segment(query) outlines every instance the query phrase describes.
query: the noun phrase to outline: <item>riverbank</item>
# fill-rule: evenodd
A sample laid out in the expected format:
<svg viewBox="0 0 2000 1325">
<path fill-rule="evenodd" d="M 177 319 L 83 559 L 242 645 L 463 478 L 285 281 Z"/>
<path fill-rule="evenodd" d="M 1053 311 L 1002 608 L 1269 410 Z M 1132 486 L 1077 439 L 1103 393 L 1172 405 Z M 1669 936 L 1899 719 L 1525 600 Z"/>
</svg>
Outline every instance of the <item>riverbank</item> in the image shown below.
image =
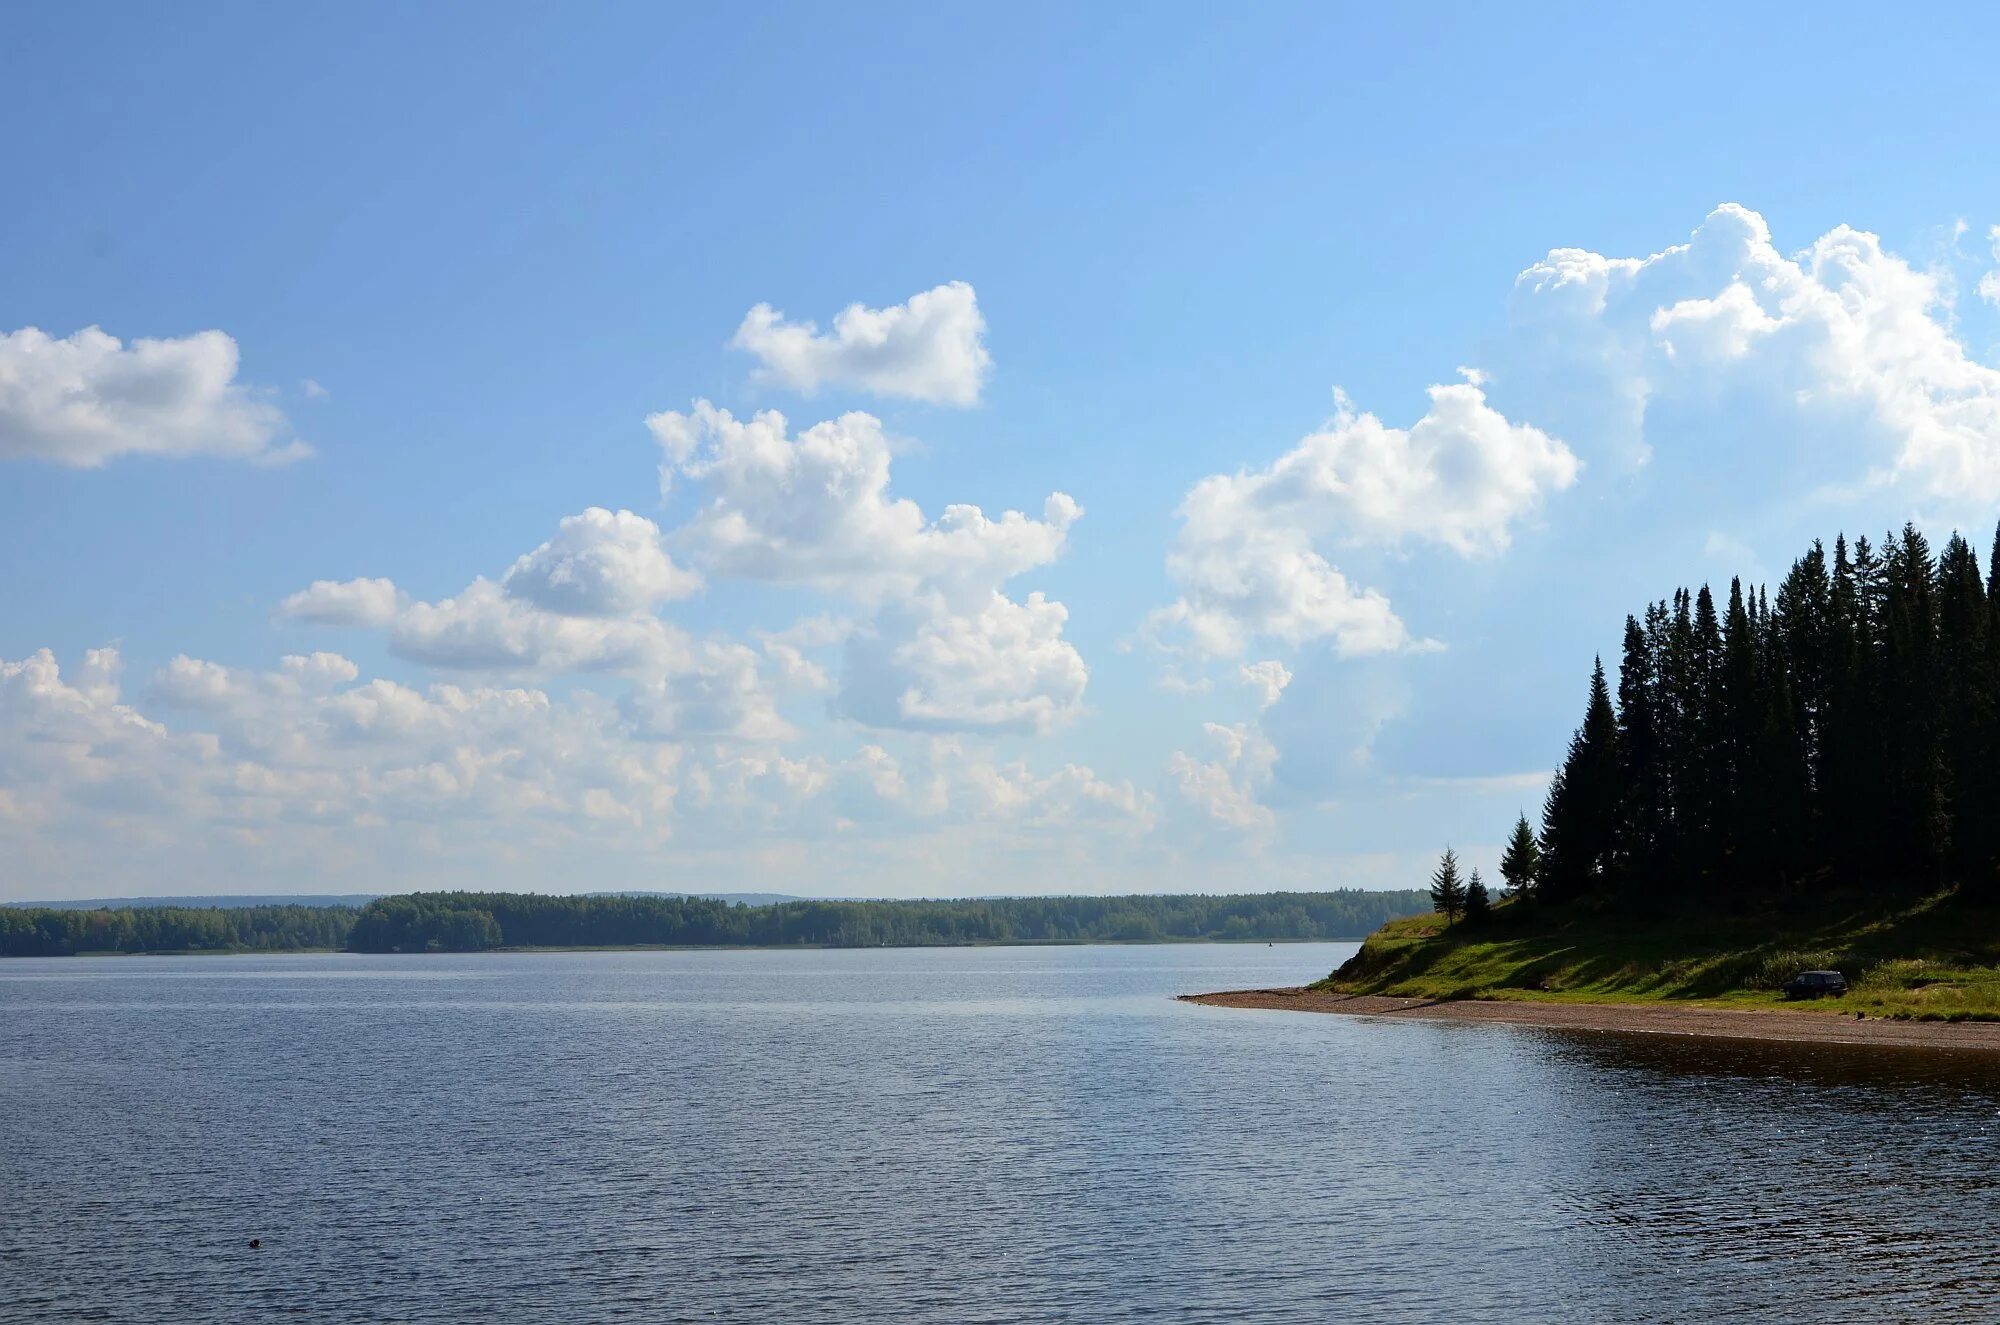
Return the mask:
<svg viewBox="0 0 2000 1325">
<path fill-rule="evenodd" d="M 1846 976 L 1850 992 L 1818 1015 L 1928 1021 L 2000 1021 L 2000 897 L 1948 888 L 1929 894 L 1880 895 L 1865 889 L 1800 893 L 1781 906 L 1737 910 L 1707 905 L 1642 910 L 1643 899 L 1552 907 L 1502 904 L 1485 921 L 1446 925 L 1442 916 L 1421 915 L 1388 922 L 1366 940 L 1355 957 L 1313 987 L 1331 994 L 1380 995 L 1419 1001 L 1508 1001 L 1713 1008 L 1791 1015 L 1799 1009 L 1782 1003 L 1780 987 L 1802 970 L 1838 970 Z"/>
<path fill-rule="evenodd" d="M 1398 1019 L 1507 1025 L 1559 1030 L 1675 1035 L 1853 1046 L 1858 1045 L 1957 1050 L 2000 1055 L 2000 1023 L 1923 1021 L 1844 1015 L 1827 1011 L 1758 1009 L 1654 1003 L 1603 1004 L 1517 1000 L 1443 1000 L 1362 994 L 1345 994 L 1301 986 L 1181 995 L 1179 1001 L 1220 1007 L 1324 1013 Z"/>
</svg>

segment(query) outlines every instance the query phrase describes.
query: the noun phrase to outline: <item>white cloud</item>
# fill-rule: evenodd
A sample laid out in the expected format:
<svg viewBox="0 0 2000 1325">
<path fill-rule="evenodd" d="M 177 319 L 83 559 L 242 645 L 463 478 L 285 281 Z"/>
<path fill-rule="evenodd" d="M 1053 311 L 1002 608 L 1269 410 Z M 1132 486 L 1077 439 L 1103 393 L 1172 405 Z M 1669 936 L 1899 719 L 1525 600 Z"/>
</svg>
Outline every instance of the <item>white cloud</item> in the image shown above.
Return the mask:
<svg viewBox="0 0 2000 1325">
<path fill-rule="evenodd" d="M 1167 558 L 1168 573 L 1182 592 L 1176 602 L 1149 615 L 1146 633 L 1163 647 L 1205 657 L 1240 657 L 1254 637 L 1264 637 L 1295 646 L 1326 637 L 1342 655 L 1364 655 L 1410 648 L 1412 637 L 1383 594 L 1355 587 L 1313 547 L 1303 531 L 1243 523 L 1196 522 L 1190 510 L 1192 498 L 1183 504 L 1184 525 Z"/>
<path fill-rule="evenodd" d="M 1465 556 L 1492 555 L 1507 549 L 1512 524 L 1536 511 L 1544 496 L 1573 485 L 1580 463 L 1562 442 L 1527 424 L 1512 423 L 1488 404 L 1477 373 L 1469 381 L 1428 387 L 1431 406 L 1410 430 L 1386 427 L 1373 414 L 1356 412 L 1343 392 L 1336 391 L 1337 411 L 1332 421 L 1262 472 L 1207 479 L 1189 496 L 1202 518 L 1220 523 L 1247 519 L 1274 520 L 1316 535 L 1332 535 L 1346 543 L 1392 544 L 1409 537 L 1435 541 Z"/>
<path fill-rule="evenodd" d="M 1152 796 L 1072 763 L 1041 773 L 954 738 L 895 738 L 914 745 L 901 756 L 870 742 L 848 758 L 783 754 L 735 722 L 743 702 L 689 685 L 621 705 L 585 689 L 557 699 L 538 689 L 437 684 L 422 688 L 360 677 L 354 664 L 336 654 L 293 655 L 266 672 L 180 656 L 153 675 L 146 700 L 167 716 L 148 714 L 119 696 L 115 650 L 96 650 L 68 677 L 48 651 L 0 664 L 0 849 L 10 861 L 9 886 L 34 893 L 86 874 L 93 884 L 182 881 L 223 869 L 246 878 L 480 884 L 509 869 L 535 881 L 619 859 L 628 879 L 652 877 L 669 849 L 713 853 L 681 859 L 741 872 L 797 843 L 799 871 L 825 861 L 824 843 L 847 833 L 909 853 L 899 878 L 855 873 L 878 890 L 936 879 L 941 860 L 988 860 L 1042 836 L 1069 853 L 1095 847 L 1106 834 L 1143 835 L 1154 823 Z M 757 661 L 751 650 L 723 646 L 710 675 L 749 677 Z"/>
<path fill-rule="evenodd" d="M 1791 258 L 1777 251 L 1763 216 L 1729 203 L 1711 213 L 1687 243 L 1644 258 L 1612 258 L 1582 249 L 1557 249 L 1519 275 L 1512 303 L 1509 354 L 1543 418 L 1568 416 L 1598 436 L 1619 439 L 1639 458 L 1650 453 L 1656 417 L 1675 419 L 1674 437 L 1733 423 L 1758 430 L 1745 443 L 1775 448 L 1791 436 L 1811 439 L 1818 472 L 1854 453 L 1879 481 L 1901 480 L 1935 497 L 1984 500 L 2000 497 L 2000 370 L 1972 358 L 1954 330 L 1949 285 L 1885 250 L 1877 236 L 1840 225 Z"/>
<path fill-rule="evenodd" d="M 1046 732 L 1078 713 L 1089 674 L 1080 654 L 1061 636 L 1068 610 L 1037 592 L 1019 604 L 994 590 L 971 610 L 959 610 L 940 595 L 926 595 L 878 619 L 873 630 L 850 640 L 840 702 L 841 712 L 869 725 L 920 730 L 1014 730 Z"/>
<path fill-rule="evenodd" d="M 1997 267 L 1982 276 L 1976 289 L 1983 300 L 2000 307 L 2000 224 L 1990 228 L 1989 237 L 1991 244 L 1991 255 Z"/>
<path fill-rule="evenodd" d="M 1008 580 L 1058 559 L 1083 508 L 1060 491 L 1046 498 L 1040 520 L 1012 510 L 990 518 L 977 506 L 956 503 L 931 522 L 914 502 L 890 495 L 891 451 L 877 419 L 853 412 L 790 436 L 784 416 L 767 411 L 745 421 L 700 400 L 689 413 L 656 413 L 647 423 L 664 449 L 662 488 L 670 493 L 683 479 L 697 486 L 699 506 L 669 539 L 705 571 L 716 576 L 820 589 L 875 610 L 849 641 L 838 706 L 847 715 L 872 725 L 916 730 L 973 729 L 1046 731 L 1078 711 L 1088 670 L 1074 647 L 1060 637 L 1068 610 L 1038 593 L 1018 602 L 1001 591 Z"/>
<path fill-rule="evenodd" d="M 1258 692 L 1260 709 L 1269 707 L 1276 703 L 1292 680 L 1294 674 L 1277 660 L 1266 660 L 1240 666 L 1238 672 L 1240 682 Z"/>
<path fill-rule="evenodd" d="M 990 519 L 976 505 L 950 505 L 938 521 L 929 523 L 915 502 L 889 495 L 891 451 L 879 421 L 866 413 L 851 412 L 788 437 L 786 418 L 770 410 L 743 421 L 703 400 L 686 415 L 668 410 L 646 420 L 667 455 L 661 470 L 663 491 L 682 478 L 701 483 L 701 506 L 671 538 L 704 568 L 718 575 L 819 588 L 868 603 L 913 594 L 924 586 L 986 588 L 1058 558 L 1081 509 L 1067 494 L 1050 494 L 1039 521 L 1012 510 Z"/>
<path fill-rule="evenodd" d="M 1325 638 L 1344 656 L 1410 648 L 1410 634 L 1381 593 L 1356 587 L 1315 547 L 1320 540 L 1391 546 L 1410 538 L 1434 541 L 1468 557 L 1504 551 L 1514 523 L 1534 513 L 1544 496 L 1574 483 L 1580 464 L 1564 444 L 1530 425 L 1512 423 L 1487 404 L 1477 373 L 1471 381 L 1430 387 L 1431 407 L 1409 430 L 1386 427 L 1373 414 L 1359 413 L 1337 391 L 1338 410 L 1330 423 L 1264 469 L 1204 478 L 1189 491 L 1179 510 L 1183 523 L 1166 565 L 1182 596 L 1149 619 L 1149 632 L 1158 642 L 1206 656 L 1238 656 L 1259 636 L 1294 645 Z"/>
<path fill-rule="evenodd" d="M 257 392 L 235 382 L 239 358 L 236 341 L 214 329 L 175 339 L 136 339 L 128 345 L 92 326 L 60 340 L 31 326 L 0 336 L 0 458 L 34 458 L 76 468 L 96 468 L 119 456 L 143 454 L 171 457 L 206 455 L 271 463 L 291 461 L 311 454 L 305 442 L 287 438 L 285 416 Z"/>
<path fill-rule="evenodd" d="M 1277 751 L 1259 728 L 1246 724 L 1227 725 L 1208 723 L 1203 726 L 1215 753 L 1206 761 L 1182 751 L 1174 751 L 1165 767 L 1183 799 L 1208 815 L 1215 822 L 1246 831 L 1267 831 L 1275 825 L 1275 815 L 1258 801 L 1259 792 L 1271 781 Z"/>
<path fill-rule="evenodd" d="M 382 627 L 393 621 L 402 602 L 395 583 L 385 578 L 361 578 L 343 582 L 320 580 L 284 599 L 278 609 L 281 615 L 312 623 L 339 626 Z"/>
<path fill-rule="evenodd" d="M 1136 835 L 1151 831 L 1157 819 L 1156 798 L 1127 781 L 1106 780 L 1089 768 L 1071 762 L 1048 774 L 1037 774 L 1021 761 L 1000 762 L 956 737 L 935 737 L 900 759 L 880 745 L 869 744 L 831 770 L 834 799 L 851 827 L 878 824 L 892 832 L 909 822 L 1001 823 L 1029 833 L 1084 826 Z"/>
<path fill-rule="evenodd" d="M 397 656 L 443 668 L 532 676 L 552 676 L 584 670 L 647 675 L 665 669 L 686 653 L 686 635 L 647 613 L 613 617 L 580 617 L 553 612 L 506 593 L 500 584 L 481 578 L 456 595 L 436 602 L 405 601 L 389 624 L 387 642 Z"/>
<path fill-rule="evenodd" d="M 766 303 L 749 311 L 730 344 L 750 353 L 761 362 L 757 377 L 810 395 L 823 386 L 853 385 L 875 393 L 959 406 L 975 405 L 991 361 L 982 341 L 985 328 L 971 285 L 954 281 L 911 297 L 905 304 L 877 310 L 853 303 L 837 315 L 831 334 L 822 334 L 812 322 L 790 322 Z"/>
<path fill-rule="evenodd" d="M 744 742 L 777 742 L 796 738 L 797 730 L 779 714 L 761 673 L 758 654 L 745 646 L 710 642 L 694 649 L 687 663 L 644 685 L 627 700 L 626 710 L 638 731 L 657 739 L 720 738 Z"/>
<path fill-rule="evenodd" d="M 650 610 L 667 601 L 689 597 L 701 587 L 701 577 L 674 565 L 661 543 L 658 525 L 631 512 L 593 507 L 561 521 L 556 537 L 519 558 L 501 581 L 506 593 L 560 614 L 590 617 L 622 616 Z"/>
<path fill-rule="evenodd" d="M 842 643 L 852 634 L 852 622 L 822 614 L 802 619 L 781 631 L 755 631 L 762 652 L 772 665 L 778 684 L 788 690 L 811 693 L 831 692 L 834 685 L 822 660 L 814 656 Z"/>
<path fill-rule="evenodd" d="M 700 581 L 666 557 L 655 524 L 636 515 L 593 508 L 561 522 L 557 536 L 518 559 L 500 583 L 480 577 L 457 595 L 434 602 L 411 599 L 386 578 L 317 583 L 283 600 L 281 614 L 324 624 L 366 626 L 384 630 L 391 653 L 437 669 L 536 680 L 578 673 L 607 673 L 626 678 L 636 685 L 625 706 L 635 728 L 653 740 L 711 737 L 756 741 L 791 739 L 797 732 L 781 717 L 762 675 L 760 654 L 740 644 L 696 640 L 652 612 L 661 601 L 690 592 Z M 168 677 L 171 694 L 193 695 L 196 677 Z M 796 669 L 804 660 L 779 657 L 775 664 Z"/>
</svg>

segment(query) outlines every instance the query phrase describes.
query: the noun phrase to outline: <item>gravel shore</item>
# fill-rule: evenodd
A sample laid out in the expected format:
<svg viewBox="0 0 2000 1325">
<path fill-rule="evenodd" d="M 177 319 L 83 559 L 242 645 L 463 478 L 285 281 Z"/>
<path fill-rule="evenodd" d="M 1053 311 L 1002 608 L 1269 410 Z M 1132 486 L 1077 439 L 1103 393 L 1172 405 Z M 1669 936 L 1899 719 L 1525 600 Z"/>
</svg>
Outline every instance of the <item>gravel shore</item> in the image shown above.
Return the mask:
<svg viewBox="0 0 2000 1325">
<path fill-rule="evenodd" d="M 1846 1045 L 1868 1045 L 1960 1050 L 2000 1054 L 2000 1023 L 1903 1021 L 1810 1010 L 1786 1011 L 1661 1004 L 1606 1004 L 1481 1000 L 1440 1001 L 1371 995 L 1348 995 L 1292 987 L 1182 995 L 1181 1001 L 1223 1007 L 1313 1012 L 1363 1016 L 1514 1025 L 1556 1029 L 1659 1034 Z"/>
</svg>

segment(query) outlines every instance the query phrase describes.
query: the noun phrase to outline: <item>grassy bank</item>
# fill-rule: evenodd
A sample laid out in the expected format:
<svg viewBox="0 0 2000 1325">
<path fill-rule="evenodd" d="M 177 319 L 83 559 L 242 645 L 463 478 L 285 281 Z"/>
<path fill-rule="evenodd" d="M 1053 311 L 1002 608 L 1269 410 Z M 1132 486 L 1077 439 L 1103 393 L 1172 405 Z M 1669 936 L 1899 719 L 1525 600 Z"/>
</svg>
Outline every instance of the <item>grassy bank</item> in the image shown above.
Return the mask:
<svg viewBox="0 0 2000 1325">
<path fill-rule="evenodd" d="M 1390 921 L 1367 939 L 1358 955 L 1314 988 L 1343 993 L 1446 999 L 1515 999 L 1601 1003 L 1671 1001 L 1796 1008 L 1802 1011 L 1937 1020 L 2000 1020 L 2000 908 L 1951 890 L 1887 903 L 1880 896 L 1836 896 L 1794 900 L 1787 906 L 1754 914 L 1649 911 L 1630 904 L 1552 909 L 1502 904 L 1483 925 L 1453 924 L 1429 915 Z M 1805 969 L 1839 969 L 1849 977 L 1850 993 L 1844 998 L 1785 1004 L 1779 987 Z"/>
</svg>

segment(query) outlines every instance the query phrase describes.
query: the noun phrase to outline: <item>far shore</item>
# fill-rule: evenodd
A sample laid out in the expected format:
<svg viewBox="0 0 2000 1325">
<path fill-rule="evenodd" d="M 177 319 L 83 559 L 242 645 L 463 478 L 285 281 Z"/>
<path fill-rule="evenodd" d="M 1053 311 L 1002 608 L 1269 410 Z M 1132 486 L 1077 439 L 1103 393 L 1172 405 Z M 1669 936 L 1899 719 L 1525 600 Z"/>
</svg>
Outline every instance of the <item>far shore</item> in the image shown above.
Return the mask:
<svg viewBox="0 0 2000 1325">
<path fill-rule="evenodd" d="M 1325 1013 L 1383 1018 L 1507 1025 L 1548 1029 L 1651 1034 L 1855 1046 L 1943 1049 L 2000 1054 L 2000 1023 L 1903 1020 L 1808 1010 L 1736 1009 L 1711 1005 L 1651 1003 L 1605 1004 L 1517 1000 L 1434 1000 L 1376 995 L 1348 995 L 1298 986 L 1180 995 L 1180 1001 L 1221 1007 Z"/>
<path fill-rule="evenodd" d="M 748 944 L 503 945 L 492 948 L 459 951 L 379 952 L 327 947 L 265 948 L 252 947 L 136 950 L 90 949 L 60 955 L 64 960 L 78 958 L 282 956 L 302 955 L 471 957 L 493 955 L 728 951 L 733 952 L 934 950 L 976 948 L 1052 948 L 1098 946 L 1186 946 L 1195 945 L 1268 946 L 1362 942 L 1363 938 L 1190 938 L 1168 937 L 1144 939 L 1001 939 L 940 943 L 876 944 L 791 943 Z M 9 960 L 51 959 L 51 954 L 0 954 L 0 963 Z"/>
</svg>

